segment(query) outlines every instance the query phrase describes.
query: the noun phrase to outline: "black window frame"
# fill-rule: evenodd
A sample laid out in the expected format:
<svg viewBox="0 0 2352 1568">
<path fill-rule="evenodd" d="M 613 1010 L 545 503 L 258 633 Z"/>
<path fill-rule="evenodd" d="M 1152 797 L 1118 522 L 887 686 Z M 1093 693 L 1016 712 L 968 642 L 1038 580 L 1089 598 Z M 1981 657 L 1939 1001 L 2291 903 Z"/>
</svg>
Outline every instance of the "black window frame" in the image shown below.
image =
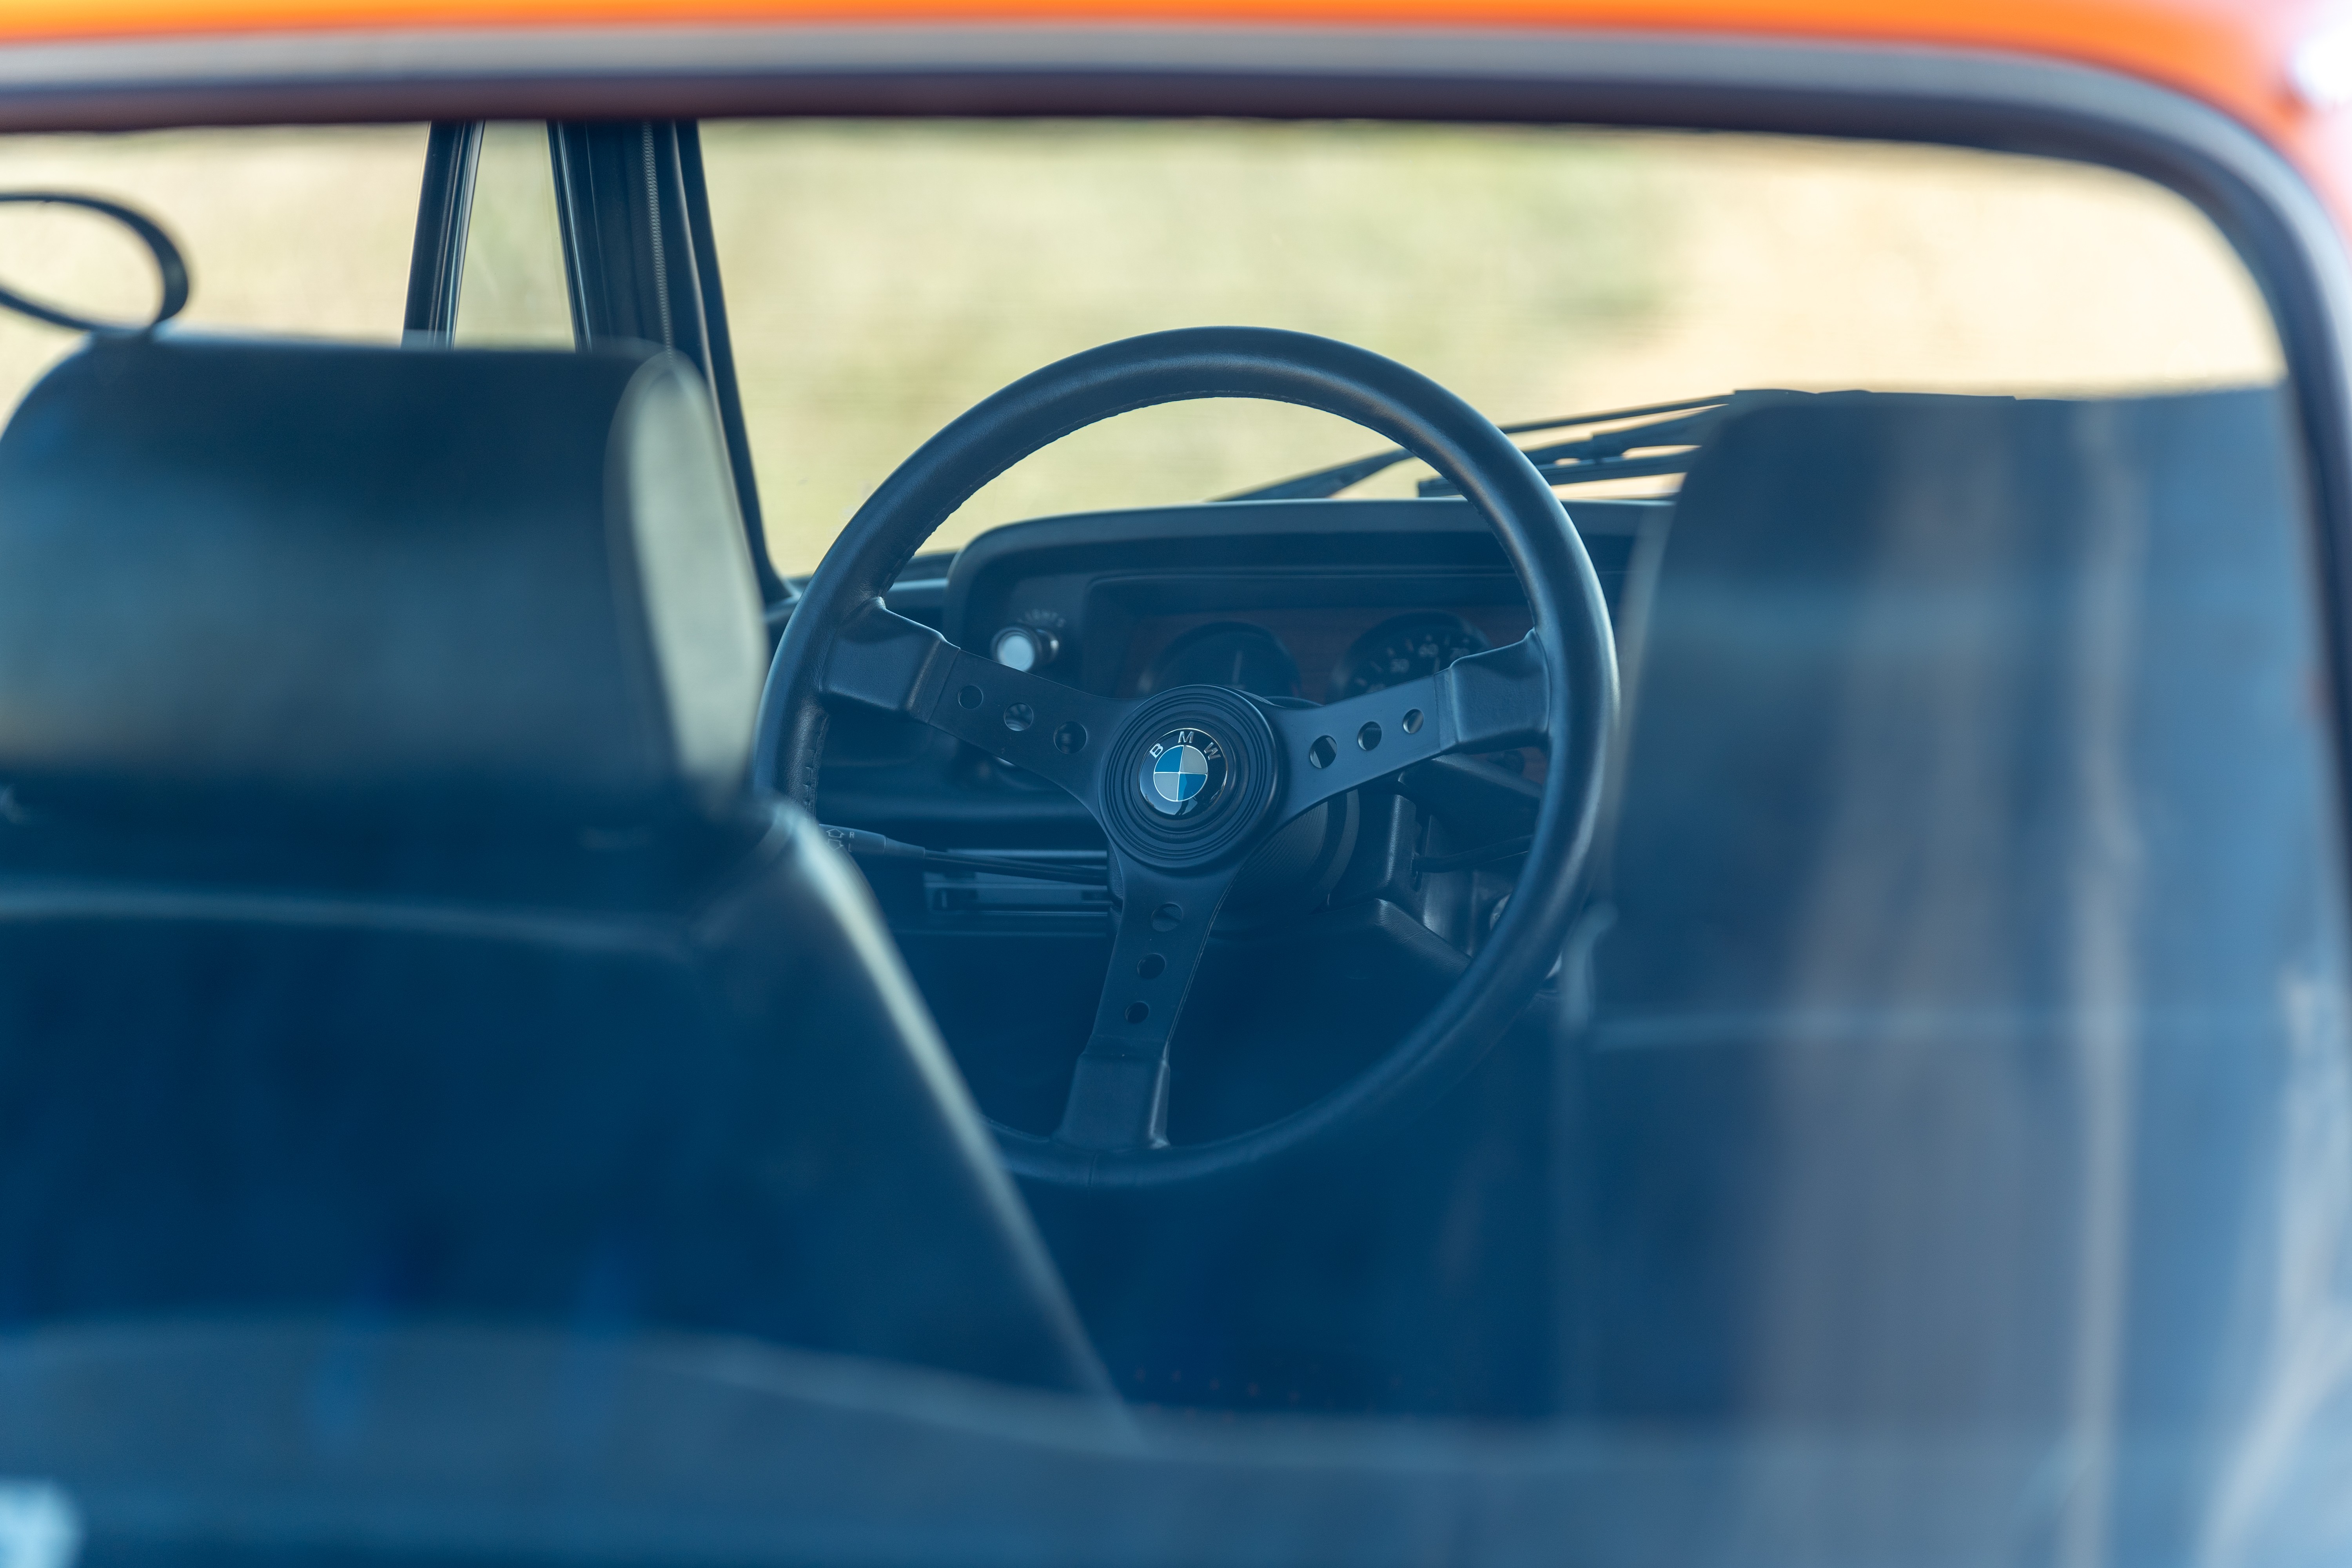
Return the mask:
<svg viewBox="0 0 2352 1568">
<path fill-rule="evenodd" d="M 729 332 L 697 123 L 690 120 L 549 121 L 548 142 L 575 346 L 623 341 L 656 343 L 694 362 L 711 392 L 762 599 L 772 607 L 790 601 L 791 591 L 770 560 Z M 487 121 L 434 121 L 425 155 L 404 326 L 405 342 L 447 345 L 456 329 L 478 163 Z"/>
</svg>

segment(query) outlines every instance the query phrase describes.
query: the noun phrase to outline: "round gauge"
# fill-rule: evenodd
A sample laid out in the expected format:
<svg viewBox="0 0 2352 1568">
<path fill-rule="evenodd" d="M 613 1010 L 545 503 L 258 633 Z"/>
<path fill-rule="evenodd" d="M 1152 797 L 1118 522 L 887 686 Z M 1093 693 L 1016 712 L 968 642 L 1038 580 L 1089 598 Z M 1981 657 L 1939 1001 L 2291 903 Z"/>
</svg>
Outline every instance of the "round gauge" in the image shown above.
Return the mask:
<svg viewBox="0 0 2352 1568">
<path fill-rule="evenodd" d="M 1283 697 L 1298 695 L 1299 673 L 1296 661 L 1285 645 L 1266 628 L 1245 622 L 1219 622 L 1191 628 L 1170 642 L 1151 662 L 1139 682 L 1139 696 L 1187 685 L 1211 685 L 1236 689 L 1260 696 Z"/>
<path fill-rule="evenodd" d="M 1364 634 L 1350 647 L 1332 671 L 1328 700 L 1335 701 L 1383 689 L 1433 674 L 1464 657 L 1488 650 L 1488 640 L 1455 615 L 1440 611 L 1422 611 L 1394 616 Z"/>
</svg>

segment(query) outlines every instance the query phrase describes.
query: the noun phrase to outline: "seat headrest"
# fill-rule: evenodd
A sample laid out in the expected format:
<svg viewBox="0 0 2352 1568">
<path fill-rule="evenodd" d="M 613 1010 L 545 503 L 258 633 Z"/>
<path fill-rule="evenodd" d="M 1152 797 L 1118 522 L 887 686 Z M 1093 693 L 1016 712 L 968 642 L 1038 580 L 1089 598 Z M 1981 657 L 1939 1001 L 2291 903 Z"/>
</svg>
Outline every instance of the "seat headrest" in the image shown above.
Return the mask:
<svg viewBox="0 0 2352 1568">
<path fill-rule="evenodd" d="M 724 809 L 742 786 L 767 650 L 757 591 L 709 398 L 688 361 L 652 348 L 562 352 L 422 350 L 165 337 L 96 340 L 47 374 L 0 436 L 0 781 L 27 803 L 89 801 L 479 822 L 487 814 L 612 825 Z"/>
<path fill-rule="evenodd" d="M 1988 996 L 2009 1007 L 2079 982 L 2083 900 L 2086 865 L 2128 864 L 2129 910 L 2285 909 L 2311 893 L 2325 734 L 2305 696 L 2321 655 L 2306 613 L 2305 513 L 2290 399 L 2271 387 L 2084 400 L 1847 394 L 1760 409 L 1725 422 L 1704 452 L 1677 500 L 1641 650 L 1613 870 L 1617 921 L 1601 948 L 1601 986 L 1612 1009 L 1731 1020 L 1765 1006 L 1858 1009 L 1867 1002 L 1963 1018 Z M 2241 996 L 2277 984 L 2266 932 L 2289 929 L 2282 921 L 2148 961 L 2176 998 L 2212 981 L 2225 950 L 2250 955 Z M 2149 919 L 2144 940 L 2179 929 Z"/>
</svg>

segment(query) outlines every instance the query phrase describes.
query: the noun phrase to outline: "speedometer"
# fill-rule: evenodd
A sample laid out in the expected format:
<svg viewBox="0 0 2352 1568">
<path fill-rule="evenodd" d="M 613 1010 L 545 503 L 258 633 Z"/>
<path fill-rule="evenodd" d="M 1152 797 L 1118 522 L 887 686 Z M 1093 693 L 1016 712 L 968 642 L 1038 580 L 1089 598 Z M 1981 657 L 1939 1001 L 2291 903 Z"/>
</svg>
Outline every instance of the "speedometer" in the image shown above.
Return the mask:
<svg viewBox="0 0 2352 1568">
<path fill-rule="evenodd" d="M 1357 640 L 1335 667 L 1330 679 L 1329 698 L 1333 701 L 1378 690 L 1434 673 L 1462 658 L 1486 650 L 1492 645 L 1478 632 L 1451 612 L 1424 611 L 1398 616 L 1378 625 Z"/>
</svg>

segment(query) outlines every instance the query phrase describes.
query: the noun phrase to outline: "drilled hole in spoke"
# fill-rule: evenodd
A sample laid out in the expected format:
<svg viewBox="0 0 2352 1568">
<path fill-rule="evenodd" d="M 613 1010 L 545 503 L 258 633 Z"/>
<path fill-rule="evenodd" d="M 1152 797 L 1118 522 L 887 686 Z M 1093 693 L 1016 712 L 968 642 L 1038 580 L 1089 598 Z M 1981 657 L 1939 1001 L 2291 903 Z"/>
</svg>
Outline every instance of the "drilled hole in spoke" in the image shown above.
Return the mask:
<svg viewBox="0 0 2352 1568">
<path fill-rule="evenodd" d="M 979 687 L 967 685 L 958 692 L 958 703 L 966 710 L 975 710 L 982 705 L 984 695 Z"/>
<path fill-rule="evenodd" d="M 1150 1010 L 1147 1003 L 1137 1001 L 1129 1004 L 1125 1010 L 1124 1017 L 1129 1025 L 1141 1024 L 1148 1019 Z"/>
<path fill-rule="evenodd" d="M 1074 721 L 1062 725 L 1055 731 L 1054 740 L 1056 748 L 1065 754 L 1076 754 L 1084 749 L 1088 740 L 1088 732 L 1083 725 Z"/>
<path fill-rule="evenodd" d="M 1003 716 L 1003 722 L 1007 729 L 1018 732 L 1030 729 L 1035 721 L 1035 713 L 1033 706 L 1024 703 L 1018 703 L 1007 708 Z"/>
<path fill-rule="evenodd" d="M 1148 980 L 1156 978 L 1165 972 L 1166 965 L 1164 958 L 1159 954 L 1146 954 L 1136 966 L 1139 977 Z"/>
<path fill-rule="evenodd" d="M 1167 903 L 1158 907 L 1151 915 L 1151 923 L 1154 930 L 1162 932 L 1173 931 L 1182 922 L 1183 913 L 1181 907 L 1174 903 Z"/>
<path fill-rule="evenodd" d="M 1406 734 L 1414 734 L 1419 732 L 1424 721 L 1424 715 L 1419 709 L 1407 710 L 1401 721 L 1401 727 Z"/>
<path fill-rule="evenodd" d="M 1375 722 L 1367 722 L 1358 731 L 1357 742 L 1360 750 L 1367 752 L 1376 749 L 1381 742 L 1382 734 L 1380 725 Z"/>
<path fill-rule="evenodd" d="M 1308 760 L 1313 766 L 1319 769 L 1328 767 L 1336 759 L 1337 752 L 1336 742 L 1331 737 L 1324 736 L 1317 739 L 1308 749 Z"/>
</svg>

